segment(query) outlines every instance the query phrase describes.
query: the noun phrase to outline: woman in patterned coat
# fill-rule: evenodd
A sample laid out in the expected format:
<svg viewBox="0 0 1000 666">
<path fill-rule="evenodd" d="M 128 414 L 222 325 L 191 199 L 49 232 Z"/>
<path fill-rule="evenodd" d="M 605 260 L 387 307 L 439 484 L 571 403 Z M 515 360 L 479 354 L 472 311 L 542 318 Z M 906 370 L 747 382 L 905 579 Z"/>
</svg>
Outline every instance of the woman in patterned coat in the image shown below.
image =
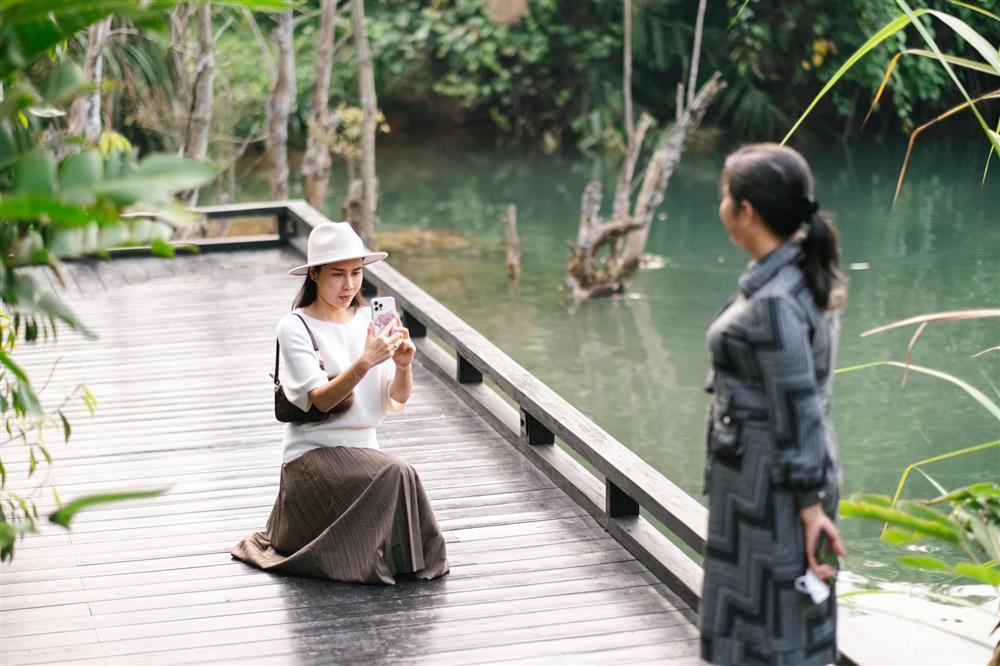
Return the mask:
<svg viewBox="0 0 1000 666">
<path fill-rule="evenodd" d="M 805 159 L 794 150 L 771 143 L 745 146 L 728 157 L 722 176 L 719 215 L 731 240 L 753 258 L 738 281 L 738 291 L 714 319 L 706 334 L 713 367 L 706 390 L 712 393 L 705 483 L 709 497 L 709 526 L 704 565 L 704 587 L 701 609 L 702 657 L 715 664 L 824 665 L 837 660 L 835 594 L 819 603 L 796 589 L 795 580 L 810 570 L 824 582 L 836 573 L 830 564 L 815 557 L 820 544 L 839 556 L 845 554 L 834 520 L 839 492 L 839 475 L 830 410 L 832 372 L 839 327 L 837 312 L 844 300 L 844 281 L 838 270 L 837 230 L 814 201 L 812 174 Z"/>
</svg>

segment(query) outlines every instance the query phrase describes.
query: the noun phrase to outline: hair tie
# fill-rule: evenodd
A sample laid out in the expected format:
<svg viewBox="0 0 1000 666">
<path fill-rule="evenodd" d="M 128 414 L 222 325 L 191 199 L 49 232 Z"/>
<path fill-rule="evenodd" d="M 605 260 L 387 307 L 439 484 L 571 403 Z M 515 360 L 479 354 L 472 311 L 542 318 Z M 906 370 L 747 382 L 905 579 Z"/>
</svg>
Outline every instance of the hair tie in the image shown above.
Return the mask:
<svg viewBox="0 0 1000 666">
<path fill-rule="evenodd" d="M 819 205 L 817 201 L 811 199 L 803 198 L 800 205 L 801 214 L 800 218 L 808 222 L 819 209 Z"/>
</svg>

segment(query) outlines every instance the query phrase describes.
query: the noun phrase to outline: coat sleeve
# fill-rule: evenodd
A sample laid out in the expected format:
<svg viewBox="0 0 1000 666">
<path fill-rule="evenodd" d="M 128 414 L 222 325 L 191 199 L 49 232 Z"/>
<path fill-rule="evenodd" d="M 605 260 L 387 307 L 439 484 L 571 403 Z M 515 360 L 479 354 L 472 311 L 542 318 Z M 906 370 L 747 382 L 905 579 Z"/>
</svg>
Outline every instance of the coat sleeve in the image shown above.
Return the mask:
<svg viewBox="0 0 1000 666">
<path fill-rule="evenodd" d="M 296 317 L 289 315 L 282 319 L 277 328 L 277 333 L 283 364 L 280 374 L 282 387 L 289 401 L 304 411 L 308 411 L 311 407 L 308 392 L 323 385 L 329 381 L 327 373 L 321 369 L 307 332 L 301 321 Z"/>
<path fill-rule="evenodd" d="M 826 483 L 827 433 L 819 387 L 817 383 L 809 332 L 810 326 L 801 306 L 790 299 L 776 296 L 755 299 L 755 321 L 757 328 L 752 342 L 762 380 L 770 422 L 775 438 L 776 456 L 797 496 L 799 506 L 807 506 L 821 501 Z"/>
</svg>

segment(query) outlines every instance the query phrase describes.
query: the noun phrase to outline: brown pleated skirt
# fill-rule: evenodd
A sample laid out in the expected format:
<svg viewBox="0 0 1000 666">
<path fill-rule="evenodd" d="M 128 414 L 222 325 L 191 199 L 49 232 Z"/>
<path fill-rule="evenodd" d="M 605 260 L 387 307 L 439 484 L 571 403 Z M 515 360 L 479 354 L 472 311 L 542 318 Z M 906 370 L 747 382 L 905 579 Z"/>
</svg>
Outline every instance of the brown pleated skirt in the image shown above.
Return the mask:
<svg viewBox="0 0 1000 666">
<path fill-rule="evenodd" d="M 417 473 L 405 460 L 374 449 L 343 447 L 323 447 L 310 451 L 282 466 L 279 492 L 265 529 L 246 538 L 230 552 L 235 558 L 265 570 L 351 582 L 395 584 L 395 574 L 410 573 L 427 580 L 446 574 L 449 569 L 444 541 Z"/>
</svg>

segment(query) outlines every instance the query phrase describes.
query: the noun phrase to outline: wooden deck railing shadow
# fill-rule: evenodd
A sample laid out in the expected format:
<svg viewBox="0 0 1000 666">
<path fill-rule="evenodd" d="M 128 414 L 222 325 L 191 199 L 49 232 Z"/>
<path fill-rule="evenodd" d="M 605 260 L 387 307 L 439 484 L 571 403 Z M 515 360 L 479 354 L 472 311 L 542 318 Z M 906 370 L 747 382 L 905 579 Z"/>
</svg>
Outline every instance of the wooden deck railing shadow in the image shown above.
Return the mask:
<svg viewBox="0 0 1000 666">
<path fill-rule="evenodd" d="M 549 477 L 653 573 L 695 610 L 700 598 L 702 575 L 701 566 L 639 513 L 641 508 L 696 552 L 703 551 L 708 510 L 525 369 L 481 334 L 385 262 L 366 266 L 366 277 L 382 294 L 394 296 L 426 367 L 450 384 L 456 394 Z M 274 215 L 277 221 L 277 234 L 240 241 L 197 243 L 206 249 L 234 249 L 238 247 L 289 244 L 306 254 L 308 231 L 329 219 L 304 201 L 293 200 L 198 208 L 208 219 Z M 583 458 L 605 479 L 603 483 L 555 443 L 556 439 Z M 515 404 L 514 408 L 483 381 L 486 377 Z M 427 336 L 429 330 L 451 349 L 451 354 Z"/>
</svg>

